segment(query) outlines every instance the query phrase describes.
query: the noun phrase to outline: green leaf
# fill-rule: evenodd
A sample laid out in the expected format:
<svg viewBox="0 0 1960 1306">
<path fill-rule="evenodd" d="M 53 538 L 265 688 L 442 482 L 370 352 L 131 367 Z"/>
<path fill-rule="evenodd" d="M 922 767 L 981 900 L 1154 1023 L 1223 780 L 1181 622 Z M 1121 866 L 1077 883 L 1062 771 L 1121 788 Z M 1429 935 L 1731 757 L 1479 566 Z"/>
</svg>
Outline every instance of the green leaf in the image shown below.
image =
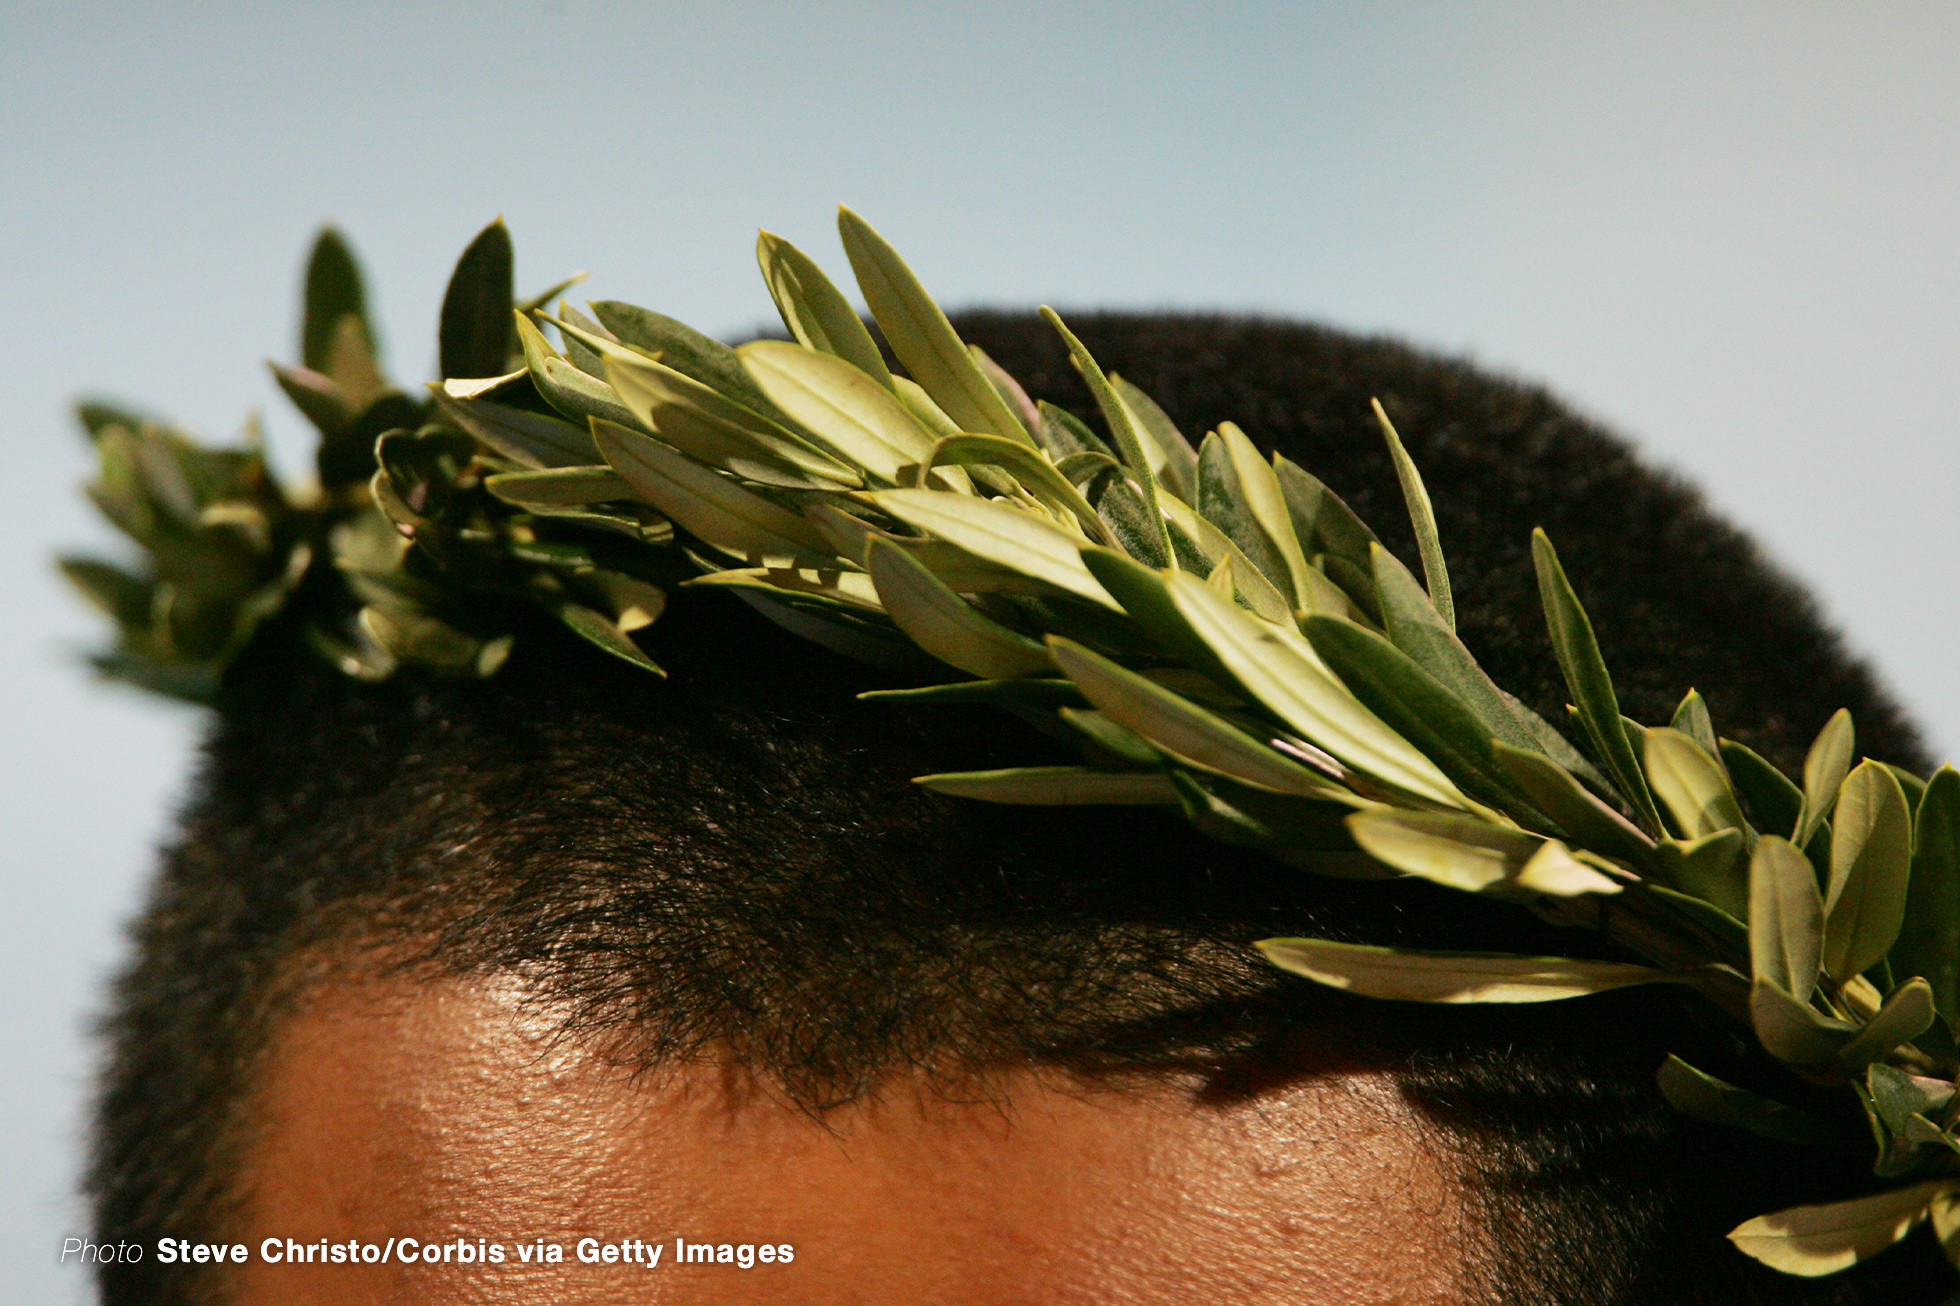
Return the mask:
<svg viewBox="0 0 1960 1306">
<path fill-rule="evenodd" d="M 335 336 L 344 318 L 353 317 L 370 342 L 374 335 L 368 319 L 362 277 L 351 248 L 338 230 L 328 225 L 320 230 L 311 251 L 305 276 L 304 309 L 299 355 L 305 367 L 327 375 Z"/>
<path fill-rule="evenodd" d="M 1284 563 L 1274 582 L 1290 581 L 1295 608 L 1312 611 L 1315 606 L 1313 576 L 1293 525 L 1287 503 L 1273 466 L 1260 456 L 1255 446 L 1233 422 L 1222 422 L 1217 434 L 1224 442 L 1244 500 L 1262 532 Z"/>
<path fill-rule="evenodd" d="M 968 352 L 996 392 L 1023 427 L 1031 433 L 1039 423 L 1040 415 L 1033 401 L 1016 379 L 989 356 L 980 345 L 968 343 Z"/>
<path fill-rule="evenodd" d="M 1253 567 L 1274 592 L 1282 595 L 1281 610 L 1288 613 L 1298 606 L 1292 575 L 1286 562 L 1250 507 L 1230 444 L 1220 432 L 1207 434 L 1199 449 L 1197 467 L 1198 479 L 1197 516 L 1224 536 Z M 1259 462 L 1255 449 L 1250 460 Z"/>
<path fill-rule="evenodd" d="M 1523 1003 L 1561 1000 L 1639 984 L 1687 982 L 1689 977 L 1638 965 L 1493 953 L 1418 951 L 1299 938 L 1261 940 L 1256 946 L 1275 966 L 1321 983 L 1370 997 L 1446 1003 Z"/>
<path fill-rule="evenodd" d="M 1534 735 L 1433 606 L 1426 593 L 1399 560 L 1379 545 L 1370 543 L 1368 554 L 1389 640 L 1451 692 L 1481 723 L 1484 734 L 1520 750 L 1543 751 Z"/>
<path fill-rule="evenodd" d="M 445 418 L 502 457 L 530 468 L 564 468 L 589 466 L 599 461 L 598 450 L 587 428 L 533 412 L 480 400 L 453 397 L 439 386 L 430 387 L 439 411 Z"/>
<path fill-rule="evenodd" d="M 1660 869 L 1665 880 L 1676 888 L 1710 903 L 1739 919 L 1747 917 L 1749 897 L 1747 873 L 1740 857 L 1745 841 L 1741 830 L 1722 830 L 1695 840 L 1662 839 L 1656 846 L 1654 862 Z"/>
<path fill-rule="evenodd" d="M 1115 452 L 1082 421 L 1067 411 L 1043 400 L 1036 405 L 1041 419 L 1039 444 L 1058 462 L 1071 455 L 1081 453 L 1098 453 L 1115 460 Z"/>
<path fill-rule="evenodd" d="M 440 370 L 443 378 L 495 377 L 506 373 L 512 351 L 511 327 L 515 298 L 513 283 L 513 250 L 509 234 L 500 217 L 476 236 L 462 254 L 451 277 L 441 309 L 439 333 Z"/>
<path fill-rule="evenodd" d="M 1955 1180 L 1935 1179 L 1845 1202 L 1795 1207 L 1749 1220 L 1729 1233 L 1728 1238 L 1741 1252 L 1783 1273 L 1804 1277 L 1832 1275 L 1872 1256 L 1900 1241 L 1926 1219 L 1936 1198 L 1950 1196 L 1956 1189 Z"/>
<path fill-rule="evenodd" d="M 856 696 L 861 700 L 899 702 L 1013 704 L 1038 707 L 1082 707 L 1087 702 L 1073 682 L 1062 679 L 1027 679 L 965 681 L 915 688 L 864 691 Z"/>
<path fill-rule="evenodd" d="M 1346 619 L 1316 614 L 1302 622 L 1302 631 L 1318 654 L 1362 704 L 1464 788 L 1486 801 L 1512 809 L 1521 807 L 1532 817 L 1544 818 L 1495 758 L 1487 725 L 1431 674 L 1388 641 Z"/>
<path fill-rule="evenodd" d="M 1832 1063 L 1838 1053 L 1857 1033 L 1856 1025 L 1824 1015 L 1768 979 L 1757 977 L 1751 983 L 1749 1005 L 1751 1022 L 1764 1049 L 1781 1060 L 1800 1066 L 1820 1066 Z"/>
<path fill-rule="evenodd" d="M 1013 475 L 1025 488 L 1047 506 L 1074 516 L 1089 538 L 1100 543 L 1110 543 L 1108 530 L 1096 511 L 1081 494 L 1046 458 L 1042 451 L 1020 443 L 986 435 L 960 434 L 941 438 L 931 449 L 927 465 L 997 465 Z"/>
<path fill-rule="evenodd" d="M 1557 659 L 1575 703 L 1577 714 L 1613 784 L 1654 831 L 1664 827 L 1622 724 L 1618 703 L 1591 624 L 1559 562 L 1555 550 L 1542 529 L 1534 529 L 1532 543 L 1541 596 Z"/>
<path fill-rule="evenodd" d="M 614 424 L 594 423 L 594 437 L 602 454 L 640 498 L 673 519 L 676 523 L 709 544 L 752 559 L 790 559 L 803 566 L 832 565 L 829 548 L 819 532 L 803 518 L 691 460 L 657 440 Z"/>
<path fill-rule="evenodd" d="M 368 605 L 361 610 L 360 621 L 367 633 L 398 659 L 449 672 L 476 671 L 489 647 L 483 639 L 458 629 L 430 613 L 410 607 Z"/>
<path fill-rule="evenodd" d="M 1690 689 L 1678 706 L 1670 723 L 1672 727 L 1686 735 L 1711 756 L 1720 758 L 1719 744 L 1705 700 L 1697 691 Z"/>
<path fill-rule="evenodd" d="M 1808 1001 L 1819 973 L 1823 935 L 1823 905 L 1814 869 L 1798 848 L 1778 836 L 1766 836 L 1759 841 L 1750 861 L 1748 918 L 1752 976 L 1772 982 L 1801 1002 Z"/>
<path fill-rule="evenodd" d="M 1164 529 L 1156 479 L 1147 454 L 1128 410 L 1124 408 L 1096 360 L 1051 307 L 1043 306 L 1039 311 L 1061 337 L 1070 354 L 1072 365 L 1084 381 L 1103 416 L 1121 460 L 1128 468 L 1148 507 L 1151 529 L 1158 538 L 1162 555 L 1170 556 L 1170 543 Z"/>
<path fill-rule="evenodd" d="M 833 449 L 887 483 L 897 483 L 931 456 L 935 438 L 887 388 L 846 360 L 786 342 L 758 341 L 741 347 L 738 354 L 761 389 L 776 406 Z"/>
<path fill-rule="evenodd" d="M 1720 754 L 1736 790 L 1757 829 L 1767 831 L 1797 831 L 1804 795 L 1780 770 L 1749 748 L 1735 741 L 1724 739 L 1719 742 Z"/>
<path fill-rule="evenodd" d="M 769 403 L 745 370 L 734 349 L 666 315 L 618 301 L 599 301 L 589 305 L 600 323 L 623 344 L 638 347 L 658 354 L 660 364 L 751 410 L 769 415 Z"/>
<path fill-rule="evenodd" d="M 908 489 L 876 492 L 869 496 L 878 507 L 900 520 L 975 555 L 1114 610 L 1117 606 L 1090 572 L 1080 553 L 1081 543 L 1047 521 L 1001 502 L 948 492 Z"/>
<path fill-rule="evenodd" d="M 917 776 L 915 783 L 939 793 L 994 802 L 1037 805 L 1113 804 L 1118 805 L 1161 805 L 1177 803 L 1177 796 L 1169 781 L 1160 772 L 1104 772 L 1085 767 L 1051 766 Z"/>
<path fill-rule="evenodd" d="M 1055 660 L 1095 708 L 1105 716 L 1137 733 L 1181 762 L 1261 788 L 1311 799 L 1351 801 L 1353 796 L 1208 711 L 1074 642 L 1050 635 L 1048 643 Z"/>
<path fill-rule="evenodd" d="M 856 213 L 840 206 L 839 232 L 862 293 L 893 351 L 917 383 L 961 429 L 1031 443 L 1030 437 L 981 371 L 943 314 L 896 251 Z"/>
<path fill-rule="evenodd" d="M 1746 829 L 1746 822 L 1721 763 L 1686 734 L 1673 728 L 1658 727 L 1644 731 L 1645 772 L 1653 791 L 1666 806 L 1686 838 L 1693 840 L 1727 829 Z"/>
<path fill-rule="evenodd" d="M 1569 771 L 1538 751 L 1515 748 L 1498 739 L 1491 743 L 1492 757 L 1535 808 L 1549 816 L 1578 845 L 1637 866 L 1649 865 L 1656 846 L 1647 835 L 1581 785 Z"/>
<path fill-rule="evenodd" d="M 595 418 L 629 426 L 637 421 L 609 385 L 581 371 L 555 354 L 533 323 L 526 317 L 514 316 L 513 321 L 531 379 L 540 396 L 557 411 L 580 422 Z"/>
<path fill-rule="evenodd" d="M 66 578 L 91 602 L 124 629 L 146 628 L 152 619 L 154 587 L 150 581 L 130 574 L 110 564 L 93 559 L 65 556 L 58 559 L 58 567 Z"/>
<path fill-rule="evenodd" d="M 1825 900 L 1824 968 L 1834 978 L 1844 981 L 1865 971 L 1885 957 L 1899 933 L 1905 909 L 1912 856 L 1911 817 L 1898 781 L 1880 764 L 1866 761 L 1850 774 L 1839 791 L 1832 818 L 1831 869 Z"/>
<path fill-rule="evenodd" d="M 1585 892 L 1616 893 L 1621 886 L 1602 874 L 1573 860 L 1562 844 L 1472 817 L 1439 813 L 1376 808 L 1354 813 L 1346 822 L 1357 844 L 1379 860 L 1406 873 L 1467 892 L 1482 892 L 1499 886 L 1535 888 L 1561 897 Z M 1526 873 L 1549 849 L 1551 853 L 1529 878 Z"/>
<path fill-rule="evenodd" d="M 1386 440 L 1412 523 L 1431 601 L 1447 627 L 1453 631 L 1455 627 L 1453 597 L 1430 498 L 1419 473 L 1380 401 L 1371 399 L 1372 408 Z"/>
<path fill-rule="evenodd" d="M 1838 798 L 1840 787 L 1849 771 L 1855 743 L 1855 732 L 1851 714 L 1841 708 L 1829 720 L 1817 736 L 1807 754 L 1804 767 L 1803 804 L 1793 841 L 1806 847 Z"/>
<path fill-rule="evenodd" d="M 1809 1113 L 1737 1087 L 1692 1066 L 1671 1054 L 1658 1073 L 1659 1088 L 1672 1106 L 1686 1115 L 1711 1123 L 1745 1129 L 1771 1141 L 1801 1146 L 1824 1146 L 1837 1141 L 1837 1135 L 1828 1124 Z"/>
<path fill-rule="evenodd" d="M 557 605 L 556 614 L 565 626 L 592 645 L 617 658 L 664 677 L 666 673 L 642 651 L 620 624 L 595 609 L 578 603 L 566 602 Z"/>
<path fill-rule="evenodd" d="M 1211 592 L 1203 582 L 1183 572 L 1165 578 L 1178 613 L 1240 686 L 1307 739 L 1357 769 L 1412 794 L 1449 807 L 1466 807 L 1469 802 L 1436 765 L 1364 707 L 1296 633 L 1259 620 Z"/>
<path fill-rule="evenodd" d="M 498 499 L 518 506 L 573 507 L 632 498 L 631 488 L 610 466 L 598 465 L 496 474 L 486 478 L 485 487 Z"/>
<path fill-rule="evenodd" d="M 1283 456 L 1275 456 L 1274 469 L 1288 504 L 1299 542 L 1308 554 L 1327 554 L 1343 559 L 1364 573 L 1370 569 L 1370 547 L 1380 541 L 1343 500 L 1319 480 Z"/>
<path fill-rule="evenodd" d="M 867 545 L 867 566 L 880 600 L 893 621 L 926 652 L 971 674 L 992 680 L 1053 674 L 1054 662 L 1042 646 L 981 614 L 941 582 L 905 550 L 875 538 Z"/>
<path fill-rule="evenodd" d="M 614 349 L 605 352 L 603 361 L 608 382 L 637 419 L 671 445 L 696 460 L 757 483 L 795 489 L 859 488 L 865 483 L 858 472 L 767 417 L 659 363 Z"/>
<path fill-rule="evenodd" d="M 1936 1016 L 1932 988 L 1924 979 L 1915 978 L 1896 989 L 1857 1036 L 1838 1051 L 1839 1062 L 1852 1070 L 1862 1070 L 1865 1066 L 1884 1059 L 1896 1048 L 1917 1038 L 1930 1028 Z"/>
<path fill-rule="evenodd" d="M 1951 1021 L 1960 1017 L 1960 771 L 1947 764 L 1933 776 L 1919 802 L 1914 827 L 1914 851 L 1903 924 L 1890 956 L 1895 975 L 1923 976 L 1931 985 L 1937 1007 Z"/>
<path fill-rule="evenodd" d="M 764 278 L 786 327 L 802 345 L 849 362 L 885 389 L 891 389 L 892 377 L 878 347 L 856 312 L 817 264 L 788 241 L 765 230 L 759 234 L 757 252 Z"/>
<path fill-rule="evenodd" d="M 1135 429 L 1162 450 L 1165 456 L 1161 464 L 1152 466 L 1166 486 L 1188 502 L 1194 501 L 1197 491 L 1197 451 L 1164 411 L 1148 394 L 1119 375 L 1110 374 L 1108 379 L 1113 391 L 1128 413 Z"/>
<path fill-rule="evenodd" d="M 761 595 L 799 609 L 836 617 L 869 618 L 889 628 L 885 607 L 869 574 L 829 569 L 770 566 L 766 567 L 721 570 L 689 579 L 684 585 L 732 588 L 751 596 Z M 886 631 L 895 636 L 895 628 Z"/>
<path fill-rule="evenodd" d="M 1207 577 L 1216 567 L 1227 566 L 1238 600 L 1252 612 L 1270 622 L 1284 624 L 1292 622 L 1292 608 L 1286 597 L 1223 531 L 1174 496 L 1167 495 L 1160 498 L 1160 504 L 1169 522 L 1196 544 L 1208 561 Z"/>
</svg>

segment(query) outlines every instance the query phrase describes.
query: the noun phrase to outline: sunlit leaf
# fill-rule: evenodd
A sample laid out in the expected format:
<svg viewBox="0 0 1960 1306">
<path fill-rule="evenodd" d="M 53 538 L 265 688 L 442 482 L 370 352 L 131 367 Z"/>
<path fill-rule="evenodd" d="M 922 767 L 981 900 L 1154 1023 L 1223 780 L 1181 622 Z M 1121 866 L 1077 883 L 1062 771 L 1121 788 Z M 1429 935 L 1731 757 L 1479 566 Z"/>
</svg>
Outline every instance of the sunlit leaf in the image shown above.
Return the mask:
<svg viewBox="0 0 1960 1306">
<path fill-rule="evenodd" d="M 896 518 L 985 559 L 1112 609 L 1117 606 L 1089 571 L 1081 556 L 1079 543 L 1057 527 L 1033 515 L 998 502 L 946 492 L 922 490 L 881 491 L 870 496 L 879 507 Z"/>
<path fill-rule="evenodd" d="M 944 315 L 897 252 L 867 223 L 850 209 L 839 207 L 839 232 L 862 293 L 894 353 L 913 378 L 960 429 L 1029 442 L 1032 440 L 980 370 Z"/>
<path fill-rule="evenodd" d="M 1742 1252 L 1784 1273 L 1804 1277 L 1818 1277 L 1837 1273 L 1896 1244 L 1926 1219 L 1936 1198 L 1954 1193 L 1956 1181 L 1935 1179 L 1844 1202 L 1795 1207 L 1749 1220 L 1729 1233 L 1729 1240 Z"/>
<path fill-rule="evenodd" d="M 1267 959 L 1280 968 L 1327 985 L 1371 997 L 1445 1003 L 1526 1003 L 1562 1000 L 1640 984 L 1686 982 L 1686 977 L 1640 965 L 1491 953 L 1416 951 L 1311 939 L 1266 939 L 1257 945 Z"/>
<path fill-rule="evenodd" d="M 1455 630 L 1454 604 L 1444 556 L 1429 495 L 1419 473 L 1380 401 L 1371 400 L 1373 410 L 1387 443 L 1415 534 L 1430 599 L 1447 628 Z"/>
<path fill-rule="evenodd" d="M 757 251 L 764 278 L 786 327 L 801 344 L 849 362 L 886 389 L 891 387 L 892 377 L 877 346 L 854 309 L 816 263 L 784 238 L 763 230 L 759 235 Z"/>
<path fill-rule="evenodd" d="M 1843 782 L 1832 815 L 1831 868 L 1825 899 L 1825 937 L 1823 961 L 1826 972 L 1841 981 L 1863 972 L 1885 957 L 1899 933 L 1903 919 L 1912 858 L 1910 813 L 1898 782 L 1882 765 L 1867 761 L 1854 770 Z"/>
<path fill-rule="evenodd" d="M 1813 866 L 1798 848 L 1780 837 L 1767 836 L 1759 841 L 1750 861 L 1748 925 L 1753 976 L 1771 981 L 1800 1001 L 1807 1001 L 1813 991 L 1820 968 L 1823 931 L 1823 904 Z"/>
<path fill-rule="evenodd" d="M 1855 743 L 1855 732 L 1851 714 L 1840 708 L 1827 722 L 1808 750 L 1803 773 L 1803 804 L 1793 839 L 1800 847 L 1807 845 L 1838 799 L 1839 789 L 1850 769 Z"/>
</svg>

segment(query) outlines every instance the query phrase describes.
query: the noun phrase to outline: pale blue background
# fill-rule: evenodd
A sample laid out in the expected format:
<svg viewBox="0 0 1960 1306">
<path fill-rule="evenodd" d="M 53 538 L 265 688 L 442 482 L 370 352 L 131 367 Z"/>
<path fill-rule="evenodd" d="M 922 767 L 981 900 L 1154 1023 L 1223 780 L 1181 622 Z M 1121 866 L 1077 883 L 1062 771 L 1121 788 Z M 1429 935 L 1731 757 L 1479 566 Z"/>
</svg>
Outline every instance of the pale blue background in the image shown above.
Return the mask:
<svg viewBox="0 0 1960 1306">
<path fill-rule="evenodd" d="M 1960 9 L 1942 4 L 1002 4 L 981 5 L 429 3 L 310 5 L 0 5 L 0 412 L 7 414 L 0 651 L 5 737 L 4 1086 L 0 1086 L 0 1295 L 19 1302 L 78 1300 L 84 1277 L 53 1264 L 60 1235 L 81 1227 L 70 1199 L 92 1015 L 181 784 L 198 717 L 87 683 L 68 657 L 100 632 L 48 573 L 51 550 L 107 538 L 70 489 L 87 469 L 63 405 L 97 386 L 147 403 L 215 437 L 261 406 L 288 466 L 306 449 L 259 361 L 292 353 L 298 259 L 319 220 L 344 223 L 370 269 L 396 375 L 416 381 L 432 366 L 432 315 L 451 259 L 471 233 L 501 211 L 515 230 L 526 288 L 590 267 L 594 293 L 651 304 L 715 331 L 748 328 L 769 312 L 750 261 L 754 228 L 765 223 L 839 266 L 829 218 L 844 199 L 880 225 L 945 301 L 1262 309 L 1389 331 L 1544 380 L 1696 480 L 1806 579 L 1947 749 L 1960 745 L 1960 688 L 1946 651 L 1960 634 L 1953 503 L 1960 465 Z"/>
</svg>

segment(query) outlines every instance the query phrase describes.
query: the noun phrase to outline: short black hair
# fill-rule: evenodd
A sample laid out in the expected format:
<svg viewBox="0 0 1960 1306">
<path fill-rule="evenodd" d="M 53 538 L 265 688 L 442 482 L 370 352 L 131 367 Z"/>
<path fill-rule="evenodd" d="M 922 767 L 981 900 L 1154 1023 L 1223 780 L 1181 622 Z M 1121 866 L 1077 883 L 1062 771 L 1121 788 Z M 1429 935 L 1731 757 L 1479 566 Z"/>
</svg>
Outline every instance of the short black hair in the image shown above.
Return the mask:
<svg viewBox="0 0 1960 1306">
<path fill-rule="evenodd" d="M 542 622 L 525 626 L 506 668 L 484 683 L 405 673 L 378 685 L 346 679 L 311 652 L 297 619 L 270 622 L 228 677 L 199 778 L 112 999 L 90 1177 L 99 1237 L 150 1241 L 226 1220 L 252 1072 L 299 960 L 327 951 L 382 956 L 460 973 L 519 969 L 564 1005 L 567 1031 L 649 1064 L 725 1047 L 812 1112 L 856 1099 L 897 1067 L 967 1073 L 1039 1063 L 1097 1076 L 1188 1074 L 1213 1098 L 1249 1092 L 1283 1065 L 1289 1030 L 1319 1028 L 1343 1057 L 1386 1068 L 1460 1158 L 1481 1234 L 1465 1258 L 1478 1301 L 1534 1303 L 1931 1303 L 1944 1270 L 1928 1236 L 1831 1280 L 1790 1280 L 1734 1253 L 1721 1234 L 1763 1210 L 1858 1191 L 1859 1165 L 1692 1122 L 1660 1100 L 1653 1072 L 1670 1050 L 1749 1082 L 1777 1073 L 1692 999 L 1641 991 L 1541 1007 L 1450 1009 L 1366 1002 L 1279 974 L 1251 951 L 1254 939 L 1297 932 L 1399 945 L 1603 954 L 1600 941 L 1416 881 L 1325 880 L 1198 837 L 1166 810 L 1002 808 L 936 796 L 908 783 L 925 771 L 1061 760 L 1056 742 L 1000 710 L 855 702 L 890 677 L 793 638 L 723 594 L 684 590 L 643 640 L 669 680 L 609 660 Z M 1256 318 L 1102 314 L 1070 319 L 1104 364 L 1142 385 L 1190 432 L 1228 418 L 1322 476 L 1408 558 L 1414 549 L 1367 401 L 1382 398 L 1428 478 L 1453 568 L 1462 634 L 1496 679 L 1548 716 L 1564 703 L 1530 578 L 1528 530 L 1548 528 L 1592 613 L 1631 716 L 1664 721 L 1688 685 L 1703 691 L 1722 730 L 1789 768 L 1832 710 L 1851 707 L 1865 754 L 1923 769 L 1913 729 L 1823 623 L 1810 600 L 1687 488 L 1537 390 L 1383 340 Z M 957 326 L 1036 393 L 1086 416 L 1088 399 L 1052 337 L 1026 314 L 962 314 Z M 195 1301 L 219 1285 L 137 1264 L 102 1267 L 109 1303 Z"/>
</svg>

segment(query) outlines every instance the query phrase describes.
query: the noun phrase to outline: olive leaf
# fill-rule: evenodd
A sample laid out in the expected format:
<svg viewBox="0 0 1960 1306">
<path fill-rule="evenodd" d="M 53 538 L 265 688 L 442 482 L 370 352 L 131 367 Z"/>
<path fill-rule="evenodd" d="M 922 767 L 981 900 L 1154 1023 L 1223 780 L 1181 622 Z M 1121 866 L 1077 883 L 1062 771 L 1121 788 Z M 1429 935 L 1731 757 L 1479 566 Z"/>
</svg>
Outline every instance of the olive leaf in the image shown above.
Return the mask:
<svg viewBox="0 0 1960 1306">
<path fill-rule="evenodd" d="M 1728 1238 L 1740 1251 L 1784 1273 L 1808 1278 L 1837 1273 L 1896 1244 L 1927 1218 L 1936 1199 L 1953 1195 L 1960 1181 L 1934 1179 L 1844 1202 L 1795 1207 L 1749 1220 L 1730 1232 Z"/>
<path fill-rule="evenodd" d="M 1863 972 L 1884 958 L 1898 935 L 1903 921 L 1911 866 L 1911 819 L 1899 782 L 1881 765 L 1867 760 L 1844 780 L 1832 813 L 1831 868 L 1825 903 L 1824 968 L 1833 977 L 1843 981 Z"/>
<path fill-rule="evenodd" d="M 876 538 L 867 547 L 866 566 L 884 608 L 901 630 L 927 652 L 960 669 L 984 678 L 1011 678 L 1052 674 L 1055 665 L 1044 646 L 1012 631 L 980 613 L 941 582 L 906 550 Z"/>
<path fill-rule="evenodd" d="M 1257 948 L 1277 967 L 1327 985 L 1370 997 L 1445 1003 L 1530 1003 L 1561 1000 L 1642 984 L 1691 982 L 1691 977 L 1633 964 L 1490 953 L 1421 951 L 1298 938 L 1261 940 Z"/>
<path fill-rule="evenodd" d="M 896 251 L 871 226 L 851 210 L 840 206 L 838 224 L 844 247 L 866 301 L 892 349 L 911 376 L 960 429 L 1028 442 L 1031 438 L 977 366 L 943 314 Z"/>
<path fill-rule="evenodd" d="M 1166 777 L 1156 772 L 1106 772 L 1084 767 L 1055 766 L 1011 768 L 978 772 L 946 773 L 917 777 L 913 782 L 938 793 L 995 802 L 1037 805 L 1073 805 L 1088 804 L 1147 805 L 1175 804 L 1178 797 Z"/>
</svg>

